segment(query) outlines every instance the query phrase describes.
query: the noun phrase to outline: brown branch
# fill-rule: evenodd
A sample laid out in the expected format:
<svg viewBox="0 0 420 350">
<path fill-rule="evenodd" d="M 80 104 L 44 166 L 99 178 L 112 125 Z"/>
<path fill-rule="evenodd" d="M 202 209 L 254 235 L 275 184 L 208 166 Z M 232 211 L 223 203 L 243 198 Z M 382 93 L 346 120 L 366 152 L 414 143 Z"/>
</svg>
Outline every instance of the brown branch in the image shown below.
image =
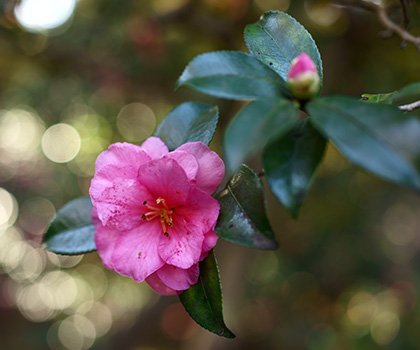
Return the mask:
<svg viewBox="0 0 420 350">
<path fill-rule="evenodd" d="M 418 101 L 405 105 L 404 105 L 397 107 L 401 110 L 406 111 L 412 111 L 418 108 L 420 108 L 420 101 Z"/>
</svg>

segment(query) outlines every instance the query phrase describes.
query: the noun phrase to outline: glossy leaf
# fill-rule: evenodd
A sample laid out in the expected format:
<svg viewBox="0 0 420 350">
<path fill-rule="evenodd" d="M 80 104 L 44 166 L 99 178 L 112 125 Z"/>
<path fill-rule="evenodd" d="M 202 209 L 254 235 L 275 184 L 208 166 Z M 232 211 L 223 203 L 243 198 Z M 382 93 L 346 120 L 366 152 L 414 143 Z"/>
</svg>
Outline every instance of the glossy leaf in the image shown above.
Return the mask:
<svg viewBox="0 0 420 350">
<path fill-rule="evenodd" d="M 267 147 L 264 152 L 263 157 L 263 165 L 267 181 L 272 191 L 293 217 L 297 217 L 307 191 L 324 153 L 326 142 L 325 138 L 306 121 L 301 121 L 297 127 Z"/>
<path fill-rule="evenodd" d="M 219 237 L 233 243 L 249 247 L 264 249 L 275 249 L 279 246 L 267 218 L 265 206 L 264 189 L 261 181 L 256 173 L 246 165 L 242 165 L 240 168 L 229 181 L 225 189 L 216 196 L 220 204 L 220 215 L 215 230 Z"/>
<path fill-rule="evenodd" d="M 242 100 L 249 100 L 264 97 L 278 97 L 284 94 L 288 94 L 285 81 L 271 69 L 254 57 L 244 52 L 234 51 L 220 51 L 199 55 L 190 62 L 182 74 L 178 81 L 177 86 L 185 85 L 203 93 L 222 98 Z"/>
<path fill-rule="evenodd" d="M 224 148 L 227 167 L 231 172 L 235 171 L 238 167 L 250 157 L 261 150 L 267 142 L 280 136 L 290 130 L 296 122 L 298 117 L 298 110 L 296 106 L 288 100 L 258 100 L 251 103 L 241 110 L 228 126 L 224 135 Z"/>
<path fill-rule="evenodd" d="M 261 19 L 257 22 L 246 26 L 245 31 L 245 41 L 250 52 L 266 64 L 272 68 L 286 81 L 290 66 L 291 61 L 301 53 L 306 52 L 312 59 L 316 66 L 322 84 L 322 61 L 317 47 L 312 37 L 304 27 L 292 17 L 285 13 L 278 11 L 270 11 L 265 13 Z"/>
<path fill-rule="evenodd" d="M 392 103 L 398 105 L 408 104 L 420 100 L 420 82 L 416 82 L 408 85 L 403 88 L 394 96 Z"/>
<path fill-rule="evenodd" d="M 210 142 L 215 132 L 218 120 L 218 107 L 196 102 L 186 102 L 179 105 L 169 112 L 160 124 L 156 131 L 155 135 L 165 142 L 169 149 L 173 150 L 187 142 L 197 141 L 201 141 L 208 145 Z"/>
<path fill-rule="evenodd" d="M 89 197 L 81 197 L 71 201 L 58 210 L 47 231 L 44 238 L 44 245 L 46 249 L 59 254 L 72 255 L 82 254 L 96 250 L 94 235 L 95 229 L 92 223 L 91 215 L 90 215 L 92 207 L 91 201 Z"/>
<path fill-rule="evenodd" d="M 207 257 L 200 263 L 200 275 L 198 283 L 179 295 L 179 297 L 184 307 L 191 317 L 202 327 L 220 336 L 228 338 L 234 338 L 235 336 L 226 326 L 223 318 L 222 299 L 222 295 L 219 271 L 216 259 L 212 250 Z"/>
<path fill-rule="evenodd" d="M 330 138 L 337 148 L 350 160 L 364 169 L 380 177 L 404 186 L 420 189 L 420 121 L 416 118 L 403 113 L 395 106 L 383 104 L 375 104 L 365 103 L 356 99 L 348 97 L 333 96 L 318 99 L 311 102 L 306 107 L 311 117 L 312 122 L 326 137 Z"/>
</svg>

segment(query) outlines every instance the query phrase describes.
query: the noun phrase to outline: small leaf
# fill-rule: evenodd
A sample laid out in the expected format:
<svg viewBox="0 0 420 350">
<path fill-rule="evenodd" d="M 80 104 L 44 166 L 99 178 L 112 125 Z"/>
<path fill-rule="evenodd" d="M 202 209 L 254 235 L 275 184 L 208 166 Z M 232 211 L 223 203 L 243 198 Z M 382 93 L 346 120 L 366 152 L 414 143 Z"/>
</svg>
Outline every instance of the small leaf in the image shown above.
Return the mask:
<svg viewBox="0 0 420 350">
<path fill-rule="evenodd" d="M 215 230 L 219 237 L 233 243 L 249 247 L 264 249 L 277 249 L 278 243 L 271 228 L 266 215 L 264 192 L 262 183 L 258 176 L 252 169 L 243 164 L 241 167 L 229 181 L 225 189 L 216 196 L 220 204 L 220 212 L 218 221 Z"/>
<path fill-rule="evenodd" d="M 170 150 L 174 150 L 186 142 L 201 141 L 208 145 L 210 142 L 215 132 L 218 120 L 218 107 L 196 102 L 186 102 L 179 105 L 169 112 L 160 124 L 156 131 L 155 136 L 159 137 L 167 145 Z"/>
<path fill-rule="evenodd" d="M 306 52 L 313 60 L 317 68 L 321 83 L 322 83 L 322 61 L 317 47 L 312 37 L 304 27 L 292 17 L 280 11 L 270 11 L 265 13 L 261 19 L 257 22 L 246 26 L 245 31 L 245 41 L 250 52 L 266 64 L 273 68 L 284 80 L 287 80 L 287 76 L 291 65 L 291 61 L 301 53 Z"/>
<path fill-rule="evenodd" d="M 403 113 L 395 106 L 383 104 L 370 104 L 350 97 L 332 96 L 317 99 L 310 102 L 306 107 L 311 121 L 326 137 L 330 138 L 337 148 L 351 161 L 371 173 L 395 183 L 420 190 L 420 120 Z"/>
<path fill-rule="evenodd" d="M 382 103 L 391 104 L 393 101 L 393 99 L 397 93 L 396 91 L 390 93 L 372 94 L 362 94 L 362 99 L 364 102 L 373 103 Z"/>
<path fill-rule="evenodd" d="M 293 217 L 297 218 L 299 211 L 309 187 L 314 174 L 316 171 L 324 153 L 326 142 L 325 138 L 321 135 L 304 119 L 290 132 L 268 146 L 265 150 L 263 156 L 263 164 L 267 181 L 272 191 Z"/>
<path fill-rule="evenodd" d="M 209 254 L 200 264 L 200 275 L 198 283 L 179 295 L 180 300 L 188 313 L 200 326 L 220 336 L 228 338 L 234 338 L 235 336 L 226 326 L 224 322 L 222 304 L 222 295 L 219 271 L 216 259 L 213 250 Z"/>
<path fill-rule="evenodd" d="M 394 105 L 399 105 L 408 104 L 420 100 L 420 82 L 416 82 L 408 85 L 403 88 L 394 96 L 392 101 Z"/>
<path fill-rule="evenodd" d="M 73 200 L 58 210 L 47 231 L 44 238 L 44 245 L 46 249 L 59 254 L 72 255 L 82 254 L 96 250 L 94 235 L 95 229 L 92 223 L 91 214 L 92 205 L 89 197 L 82 197 Z"/>
<path fill-rule="evenodd" d="M 241 100 L 249 100 L 264 97 L 280 97 L 284 94 L 288 94 L 285 81 L 272 70 L 253 56 L 243 52 L 235 51 L 220 51 L 199 55 L 190 62 L 182 74 L 178 81 L 177 86 L 185 85 L 203 93 L 222 98 Z"/>
<path fill-rule="evenodd" d="M 224 148 L 226 161 L 227 165 L 231 172 L 235 171 L 238 167 L 250 157 L 259 151 L 271 140 L 280 136 L 291 129 L 296 122 L 298 117 L 298 110 L 296 106 L 288 100 L 282 100 L 266 99 L 254 101 L 241 110 L 228 126 L 224 135 Z"/>
</svg>

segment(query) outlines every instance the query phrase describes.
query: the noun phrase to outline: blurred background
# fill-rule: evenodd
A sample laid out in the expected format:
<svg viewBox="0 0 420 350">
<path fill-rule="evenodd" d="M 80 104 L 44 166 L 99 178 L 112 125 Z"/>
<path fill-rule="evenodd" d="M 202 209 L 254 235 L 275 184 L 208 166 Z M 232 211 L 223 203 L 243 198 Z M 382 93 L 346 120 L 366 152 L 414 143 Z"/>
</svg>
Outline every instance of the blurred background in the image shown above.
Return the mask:
<svg viewBox="0 0 420 350">
<path fill-rule="evenodd" d="M 211 146 L 222 155 L 220 140 L 224 127 L 242 103 L 213 99 L 184 88 L 174 92 L 175 82 L 189 61 L 198 54 L 216 50 L 246 50 L 242 33 L 246 24 L 256 22 L 263 12 L 269 10 L 287 11 L 307 28 L 318 44 L 324 64 L 324 94 L 346 94 L 358 97 L 363 93 L 391 92 L 420 79 L 420 53 L 412 44 L 402 45 L 399 37 L 387 35 L 374 13 L 357 6 L 343 7 L 324 0 L 150 0 L 146 1 L 66 0 L 0 0 L 0 349 L 81 349 L 180 350 L 241 349 L 332 350 L 397 349 L 412 350 L 420 348 L 420 195 L 361 172 L 330 147 L 297 221 L 293 221 L 267 189 L 269 217 L 281 247 L 276 251 L 258 251 L 219 241 L 216 249 L 222 280 L 226 323 L 238 337 L 232 340 L 220 338 L 198 327 L 186 314 L 177 297 L 159 297 L 149 287 L 105 269 L 96 253 L 70 257 L 60 256 L 43 250 L 40 243 L 49 221 L 60 207 L 70 200 L 87 194 L 97 155 L 114 142 L 125 141 L 139 144 L 152 133 L 167 112 L 181 102 L 195 100 L 219 105 L 221 112 L 219 127 Z M 397 24 L 402 21 L 400 1 L 391 2 L 391 17 Z M 410 13 L 411 32 L 420 36 L 418 11 Z M 420 9 L 419 4 L 411 0 L 412 10 Z M 253 167 L 259 171 L 258 161 L 252 161 Z"/>
</svg>

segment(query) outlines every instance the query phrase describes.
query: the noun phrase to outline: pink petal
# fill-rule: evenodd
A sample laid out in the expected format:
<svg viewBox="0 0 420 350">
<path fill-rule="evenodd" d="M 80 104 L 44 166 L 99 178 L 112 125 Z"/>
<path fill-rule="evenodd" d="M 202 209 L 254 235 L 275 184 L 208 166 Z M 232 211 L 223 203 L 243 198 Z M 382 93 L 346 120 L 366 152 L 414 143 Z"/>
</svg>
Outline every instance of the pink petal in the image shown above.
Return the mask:
<svg viewBox="0 0 420 350">
<path fill-rule="evenodd" d="M 180 293 L 164 284 L 160 278 L 158 276 L 156 272 L 146 278 L 146 281 L 155 292 L 162 295 L 177 295 Z"/>
<path fill-rule="evenodd" d="M 145 221 L 139 226 L 130 231 L 121 234 L 118 239 L 114 247 L 114 251 L 111 258 L 111 262 L 114 270 L 122 275 L 129 276 L 138 282 L 142 282 L 149 276 L 164 265 L 164 261 L 160 257 L 158 253 L 158 247 L 160 238 L 163 234 L 160 224 L 157 219 L 152 221 Z"/>
<path fill-rule="evenodd" d="M 116 243 L 121 233 L 116 230 L 102 225 L 98 219 L 98 224 L 95 224 L 95 235 L 94 237 L 97 251 L 102 261 L 103 265 L 107 268 L 111 270 L 115 270 L 112 261 L 112 255 L 114 251 Z"/>
<path fill-rule="evenodd" d="M 93 200 L 93 203 L 97 210 L 98 216 L 104 226 L 106 225 L 121 231 L 126 231 L 138 226 L 142 222 L 141 215 L 144 210 L 143 201 L 148 200 L 153 200 L 151 193 L 136 179 L 124 179 L 118 178 L 114 180 L 112 187 L 106 188 L 99 197 Z"/>
<path fill-rule="evenodd" d="M 163 198 L 170 207 L 184 204 L 190 192 L 191 185 L 184 170 L 181 167 L 175 160 L 171 159 L 162 158 L 153 160 L 143 165 L 139 168 L 138 177 L 139 181 L 157 198 L 159 197 Z"/>
<path fill-rule="evenodd" d="M 303 52 L 298 56 L 293 59 L 288 73 L 288 79 L 295 79 L 298 75 L 303 74 L 309 72 L 313 72 L 317 73 L 317 69 L 315 64 L 312 59 L 309 55 Z"/>
<path fill-rule="evenodd" d="M 190 142 L 180 146 L 177 150 L 187 152 L 195 156 L 199 166 L 196 178 L 197 182 L 197 187 L 210 194 L 214 192 L 222 181 L 224 175 L 225 169 L 224 163 L 217 153 L 210 150 L 208 146 L 201 142 Z"/>
<path fill-rule="evenodd" d="M 200 190 L 201 189 L 194 188 L 190 193 L 185 206 L 177 207 L 175 213 L 185 218 L 189 222 L 197 226 L 205 233 L 214 228 L 218 218 L 220 206 L 219 202 L 208 194 Z"/>
<path fill-rule="evenodd" d="M 116 143 L 111 145 L 107 151 L 101 153 L 96 160 L 96 170 L 94 178 L 92 179 L 91 186 L 89 191 L 90 195 L 93 199 L 99 197 L 103 190 L 112 186 L 112 183 L 115 178 L 136 179 L 139 166 L 151 160 L 151 158 L 138 146 L 127 143 Z"/>
<path fill-rule="evenodd" d="M 168 150 L 167 146 L 164 143 L 163 141 L 156 137 L 149 137 L 149 138 L 145 140 L 141 146 L 141 149 L 145 151 L 151 158 L 152 159 L 157 159 L 161 158 L 170 151 Z"/>
<path fill-rule="evenodd" d="M 188 153 L 183 151 L 176 150 L 174 151 L 169 153 L 164 156 L 164 158 L 168 159 L 172 159 L 176 161 L 184 170 L 189 180 L 194 180 L 194 184 L 195 183 L 195 179 L 198 169 L 198 163 L 195 157 L 192 155 Z"/>
<path fill-rule="evenodd" d="M 162 282 L 167 286 L 173 289 L 178 291 L 182 291 L 187 289 L 198 282 L 199 274 L 199 268 L 198 263 L 193 265 L 188 269 L 181 269 L 177 267 L 170 265 L 166 264 L 160 269 L 156 273 Z"/>
<path fill-rule="evenodd" d="M 173 265 L 182 269 L 187 269 L 198 262 L 200 258 L 204 235 L 200 228 L 186 222 L 182 223 L 179 219 L 174 221 L 174 226 L 168 230 L 169 234 L 167 236 L 162 235 L 160 239 L 158 250 L 160 257 L 168 264 Z"/>
<path fill-rule="evenodd" d="M 200 261 L 204 259 L 208 254 L 209 251 L 214 248 L 219 238 L 218 235 L 212 230 L 205 234 L 202 249 L 202 256 L 200 257 Z"/>
</svg>

